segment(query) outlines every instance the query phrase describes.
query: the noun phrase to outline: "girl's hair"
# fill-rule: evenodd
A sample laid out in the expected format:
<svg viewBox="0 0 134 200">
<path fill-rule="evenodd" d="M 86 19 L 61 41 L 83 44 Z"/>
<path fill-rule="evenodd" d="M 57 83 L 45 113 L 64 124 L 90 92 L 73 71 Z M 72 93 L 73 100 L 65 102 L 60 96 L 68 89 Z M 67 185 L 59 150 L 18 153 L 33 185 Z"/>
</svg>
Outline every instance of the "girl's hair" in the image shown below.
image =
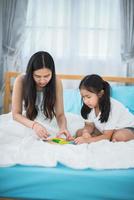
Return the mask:
<svg viewBox="0 0 134 200">
<path fill-rule="evenodd" d="M 37 114 L 37 110 L 35 106 L 36 98 L 36 84 L 33 78 L 33 72 L 40 69 L 45 68 L 49 69 L 52 73 L 52 77 L 48 84 L 43 89 L 43 110 L 45 117 L 51 119 L 55 116 L 54 107 L 56 99 L 56 83 L 55 66 L 54 61 L 52 57 L 48 52 L 40 51 L 36 53 L 35 53 L 30 59 L 27 66 L 26 73 L 24 80 L 24 104 L 26 111 L 26 115 L 29 119 L 33 120 L 36 118 Z"/>
<path fill-rule="evenodd" d="M 100 123 L 107 122 L 109 116 L 110 110 L 110 87 L 109 83 L 103 80 L 99 75 L 93 74 L 92 75 L 88 75 L 82 79 L 81 83 L 80 81 L 79 89 L 84 89 L 88 90 L 88 91 L 96 94 L 97 96 L 103 89 L 104 93 L 99 99 L 99 108 L 101 112 L 100 119 L 98 119 L 102 122 Z M 84 119 L 87 119 L 88 115 L 91 111 L 91 108 L 90 108 L 84 104 L 84 102 L 83 101 L 83 105 L 81 109 L 81 114 Z"/>
</svg>

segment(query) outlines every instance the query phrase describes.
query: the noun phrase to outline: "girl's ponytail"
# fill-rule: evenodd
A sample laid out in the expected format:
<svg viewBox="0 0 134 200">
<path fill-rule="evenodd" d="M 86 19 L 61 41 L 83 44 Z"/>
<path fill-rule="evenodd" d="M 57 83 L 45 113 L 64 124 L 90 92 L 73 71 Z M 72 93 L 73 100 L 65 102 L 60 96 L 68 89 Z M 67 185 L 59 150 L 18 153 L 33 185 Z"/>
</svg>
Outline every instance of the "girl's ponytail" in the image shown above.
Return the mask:
<svg viewBox="0 0 134 200">
<path fill-rule="evenodd" d="M 107 81 L 103 81 L 103 87 L 104 93 L 100 100 L 99 105 L 101 110 L 101 114 L 100 119 L 101 123 L 106 122 L 107 122 L 109 116 L 110 110 L 110 85 Z"/>
<path fill-rule="evenodd" d="M 103 88 L 105 92 L 106 97 L 110 97 L 110 86 L 108 82 L 107 81 L 103 81 Z"/>
</svg>

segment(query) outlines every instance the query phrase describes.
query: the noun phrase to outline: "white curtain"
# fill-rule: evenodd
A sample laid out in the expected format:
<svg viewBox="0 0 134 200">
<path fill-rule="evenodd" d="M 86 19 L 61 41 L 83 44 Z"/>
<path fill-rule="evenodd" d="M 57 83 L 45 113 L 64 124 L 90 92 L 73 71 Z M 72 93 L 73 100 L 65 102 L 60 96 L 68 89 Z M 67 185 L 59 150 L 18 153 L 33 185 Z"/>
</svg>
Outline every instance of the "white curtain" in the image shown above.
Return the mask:
<svg viewBox="0 0 134 200">
<path fill-rule="evenodd" d="M 23 46 L 25 36 L 24 31 L 25 33 L 25 22 L 27 11 L 27 6 L 28 0 L 0 0 L 0 112 L 1 112 L 3 104 L 4 88 L 4 78 L 5 72 L 10 71 L 21 71 L 22 67 L 21 61 L 20 57 Z"/>
<path fill-rule="evenodd" d="M 24 44 L 24 48 L 22 52 L 23 69 L 25 72 L 26 65 L 28 61 L 30 56 L 35 52 L 39 50 L 44 50 L 50 52 L 54 58 L 56 65 L 56 69 L 57 73 L 78 74 L 86 74 L 97 73 L 101 75 L 119 75 L 121 76 L 126 75 L 126 67 L 121 63 L 120 48 L 120 0 L 29 0 L 26 29 L 26 40 Z"/>
<path fill-rule="evenodd" d="M 3 74 L 2 61 L 2 32 L 0 31 L 0 91 L 1 93 L 1 89 Z M 0 0 L 0 30 L 3 30 L 2 29 L 2 11 L 3 1 Z"/>
<path fill-rule="evenodd" d="M 127 76 L 129 76 L 134 77 L 134 1 L 132 0 L 120 0 L 121 12 L 121 24 L 122 32 L 121 30 L 122 36 L 122 59 L 127 65 Z"/>
<path fill-rule="evenodd" d="M 27 0 L 3 0 L 2 13 L 2 24 L 3 22 L 2 29 L 2 46 L 3 66 L 3 73 L 5 74 L 6 71 L 19 71 L 21 70 L 20 53 L 22 51 L 22 47 L 25 40 L 25 36 L 24 32 L 25 26 L 25 22 L 27 10 Z"/>
<path fill-rule="evenodd" d="M 1 30 L 0 32 L 0 112 L 1 114 L 2 106 L 2 92 L 1 88 L 3 76 L 3 68 L 1 67 L 2 65 L 2 35 Z M 0 30 L 2 29 L 2 8 L 3 2 L 0 0 Z"/>
</svg>

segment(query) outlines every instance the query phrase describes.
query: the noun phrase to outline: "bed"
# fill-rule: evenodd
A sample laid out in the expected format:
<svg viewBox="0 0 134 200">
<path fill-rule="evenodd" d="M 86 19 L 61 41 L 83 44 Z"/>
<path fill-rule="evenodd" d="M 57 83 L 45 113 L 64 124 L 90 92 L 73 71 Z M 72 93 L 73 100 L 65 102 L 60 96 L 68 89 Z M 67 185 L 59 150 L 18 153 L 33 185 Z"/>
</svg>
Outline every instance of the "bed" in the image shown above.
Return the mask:
<svg viewBox="0 0 134 200">
<path fill-rule="evenodd" d="M 60 163 L 59 163 L 54 167 L 43 167 L 37 166 L 17 165 L 9 167 L 0 167 L 0 198 L 5 199 L 5 198 L 20 199 L 33 199 L 70 200 L 72 199 L 83 200 L 134 200 L 134 171 L 133 167 L 124 169 L 95 169 L 91 168 L 85 169 L 74 169 L 67 167 Z M 121 101 L 134 115 L 134 85 L 134 78 L 116 77 L 102 77 L 106 80 L 111 82 L 126 83 L 128 85 L 112 85 L 112 96 Z M 79 114 L 80 112 L 81 100 L 77 89 L 64 89 L 64 97 L 65 111 Z M 17 76 L 20 73 L 13 72 L 9 72 L 6 74 L 5 87 L 4 110 L 5 113 L 9 112 L 11 102 L 12 82 L 12 78 Z M 83 76 L 75 75 L 59 75 L 61 79 L 80 80 Z M 76 94 L 78 99 L 76 104 Z M 69 100 L 71 97 L 71 103 Z"/>
</svg>

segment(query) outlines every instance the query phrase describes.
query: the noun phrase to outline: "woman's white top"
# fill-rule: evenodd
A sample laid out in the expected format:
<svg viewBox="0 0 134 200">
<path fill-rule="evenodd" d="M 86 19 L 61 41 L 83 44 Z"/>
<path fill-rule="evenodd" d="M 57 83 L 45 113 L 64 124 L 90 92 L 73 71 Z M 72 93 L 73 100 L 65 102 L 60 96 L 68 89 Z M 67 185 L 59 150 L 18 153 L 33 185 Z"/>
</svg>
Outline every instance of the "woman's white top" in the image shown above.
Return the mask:
<svg viewBox="0 0 134 200">
<path fill-rule="evenodd" d="M 95 111 L 96 110 L 92 109 L 88 116 L 87 122 L 91 122 L 94 123 L 95 127 L 101 132 L 105 131 L 106 130 L 120 129 L 128 127 L 134 127 L 134 115 L 130 113 L 126 107 L 123 104 L 116 100 L 112 98 L 110 98 L 111 104 L 111 109 L 108 120 L 107 122 L 101 123 L 100 119 L 99 121 L 100 115 L 101 113 L 98 114 L 98 116 L 96 116 Z"/>
<path fill-rule="evenodd" d="M 37 91 L 36 95 L 36 99 L 35 106 L 37 110 L 38 114 L 38 116 L 37 117 L 41 119 L 39 120 L 46 120 L 46 118 L 43 112 L 43 92 L 41 91 Z"/>
<path fill-rule="evenodd" d="M 36 96 L 36 103 L 35 104 L 37 111 L 42 111 L 43 109 L 43 92 L 41 91 L 37 91 Z"/>
</svg>

